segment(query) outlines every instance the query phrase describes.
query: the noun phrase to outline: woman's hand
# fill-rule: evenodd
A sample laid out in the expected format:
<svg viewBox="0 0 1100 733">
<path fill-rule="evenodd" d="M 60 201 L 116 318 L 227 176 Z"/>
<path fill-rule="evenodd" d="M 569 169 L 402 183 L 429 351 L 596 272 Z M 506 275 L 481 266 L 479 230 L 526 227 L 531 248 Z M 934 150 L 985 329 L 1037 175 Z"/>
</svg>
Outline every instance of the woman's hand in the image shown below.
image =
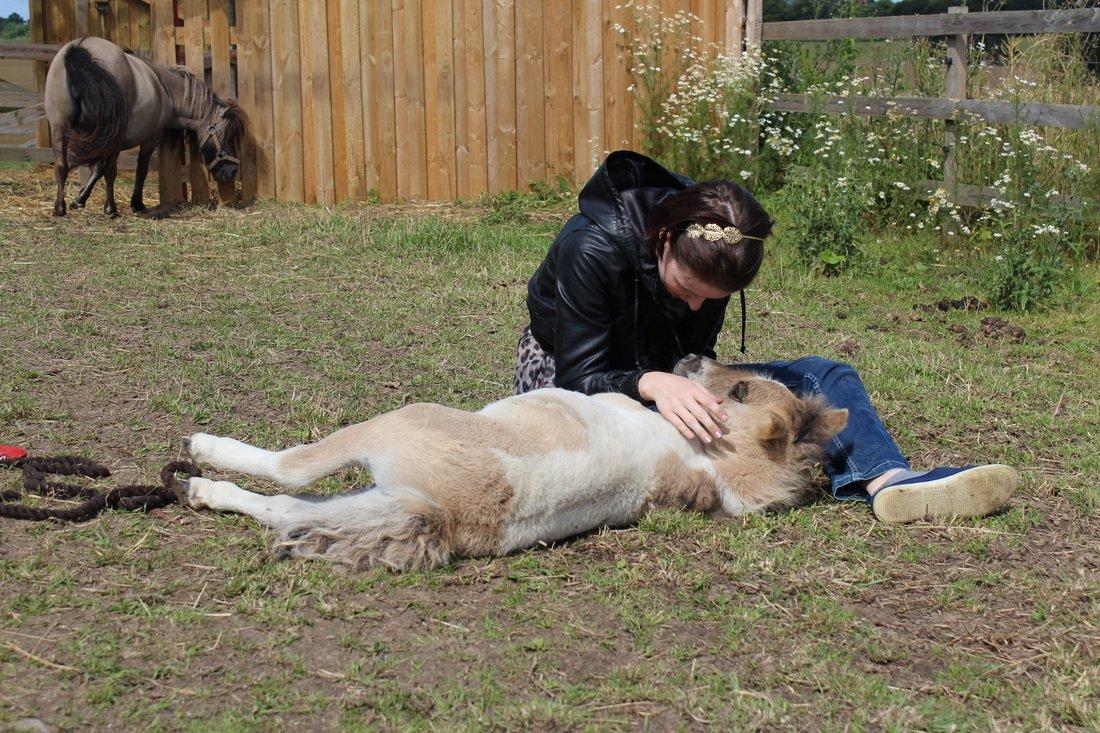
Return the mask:
<svg viewBox="0 0 1100 733">
<path fill-rule="evenodd" d="M 653 371 L 643 374 L 638 383 L 639 394 L 644 399 L 654 402 L 660 414 L 682 433 L 688 440 L 697 437 L 706 444 L 722 436 L 722 431 L 718 424 L 728 419 L 721 409 L 722 400 L 698 383 L 686 378 L 669 373 Z"/>
</svg>

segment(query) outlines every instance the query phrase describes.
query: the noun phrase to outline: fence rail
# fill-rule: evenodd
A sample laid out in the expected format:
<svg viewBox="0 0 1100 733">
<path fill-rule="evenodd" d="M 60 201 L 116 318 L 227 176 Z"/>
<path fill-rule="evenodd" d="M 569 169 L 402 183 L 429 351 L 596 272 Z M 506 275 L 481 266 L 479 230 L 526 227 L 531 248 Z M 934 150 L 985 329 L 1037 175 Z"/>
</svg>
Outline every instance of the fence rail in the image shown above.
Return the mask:
<svg viewBox="0 0 1100 733">
<path fill-rule="evenodd" d="M 786 21 L 764 23 L 762 41 L 801 40 L 873 39 L 968 34 L 1034 34 L 1100 32 L 1100 8 L 1069 10 L 1036 10 L 838 19 Z"/>
<path fill-rule="evenodd" d="M 994 124 L 1018 124 L 1083 129 L 1100 125 L 1100 106 L 937 98 L 842 96 L 781 93 L 768 105 L 778 111 L 810 112 L 864 116 L 884 116 L 894 114 L 906 117 L 953 120 L 977 119 Z"/>
<path fill-rule="evenodd" d="M 957 6 L 940 15 L 818 20 L 764 23 L 761 35 L 763 41 L 790 40 L 804 41 L 932 36 L 948 36 L 945 72 L 945 97 L 930 98 L 779 94 L 768 104 L 774 110 L 807 113 L 913 117 L 945 120 L 943 169 L 944 181 L 917 182 L 918 195 L 928 198 L 941 189 L 947 190 L 952 201 L 964 206 L 986 206 L 996 194 L 988 187 L 956 181 L 956 146 L 959 122 L 974 118 L 993 124 L 1018 124 L 1083 129 L 1100 127 L 1100 106 L 967 99 L 967 50 L 970 34 L 1076 33 L 1100 31 L 1100 9 L 1013 11 L 969 13 L 967 6 Z M 1096 201 L 1074 201 L 1079 213 L 1095 205 Z"/>
</svg>

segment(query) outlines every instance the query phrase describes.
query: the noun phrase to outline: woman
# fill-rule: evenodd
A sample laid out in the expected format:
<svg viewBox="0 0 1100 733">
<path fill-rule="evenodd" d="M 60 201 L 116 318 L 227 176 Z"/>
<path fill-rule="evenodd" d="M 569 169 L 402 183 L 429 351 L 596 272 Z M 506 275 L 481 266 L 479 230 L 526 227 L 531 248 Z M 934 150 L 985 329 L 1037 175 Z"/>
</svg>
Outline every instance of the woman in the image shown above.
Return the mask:
<svg viewBox="0 0 1100 733">
<path fill-rule="evenodd" d="M 763 259 L 763 242 L 772 229 L 772 220 L 747 190 L 728 181 L 696 184 L 638 153 L 621 151 L 611 154 L 579 194 L 579 213 L 565 225 L 529 282 L 527 303 L 532 321 L 519 341 L 514 387 L 517 394 L 550 385 L 585 393 L 620 392 L 653 407 L 688 439 L 708 443 L 721 432 L 723 398 L 670 371 L 677 360 L 690 353 L 712 357 L 731 293 L 741 292 L 741 345 L 744 352 L 744 288 L 753 280 Z M 814 356 L 796 360 L 744 365 L 786 384 L 796 392 L 821 394 L 834 406 L 849 409 L 849 426 L 830 443 L 824 464 L 835 498 L 869 500 L 877 518 L 899 523 L 921 518 L 986 515 L 1004 506 L 1018 481 L 1018 473 L 1008 466 L 992 465 L 912 471 L 876 413 L 853 367 Z"/>
</svg>

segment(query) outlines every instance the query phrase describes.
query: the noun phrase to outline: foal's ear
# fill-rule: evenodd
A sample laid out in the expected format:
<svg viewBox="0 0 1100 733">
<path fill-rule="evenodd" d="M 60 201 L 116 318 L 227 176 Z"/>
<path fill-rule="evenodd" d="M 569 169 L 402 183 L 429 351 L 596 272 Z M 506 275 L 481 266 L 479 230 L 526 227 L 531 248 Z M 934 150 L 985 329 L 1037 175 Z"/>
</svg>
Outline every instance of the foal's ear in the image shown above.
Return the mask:
<svg viewBox="0 0 1100 733">
<path fill-rule="evenodd" d="M 843 430 L 847 423 L 849 414 L 847 409 L 831 409 L 822 399 L 804 400 L 805 411 L 796 438 L 796 443 L 807 443 L 821 445 Z"/>
</svg>

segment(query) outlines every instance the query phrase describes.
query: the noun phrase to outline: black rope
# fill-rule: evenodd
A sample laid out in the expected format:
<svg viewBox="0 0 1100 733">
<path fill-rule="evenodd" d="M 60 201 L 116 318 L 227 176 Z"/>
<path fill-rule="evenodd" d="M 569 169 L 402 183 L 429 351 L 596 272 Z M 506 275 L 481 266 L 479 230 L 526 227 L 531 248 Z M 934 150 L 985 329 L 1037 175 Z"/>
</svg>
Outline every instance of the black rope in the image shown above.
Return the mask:
<svg viewBox="0 0 1100 733">
<path fill-rule="evenodd" d="M 0 465 L 21 469 L 24 475 L 23 491 L 0 491 L 0 517 L 36 521 L 51 519 L 70 522 L 81 522 L 93 518 L 106 509 L 119 508 L 130 511 L 148 511 L 166 506 L 180 500 L 185 486 L 177 477 L 178 473 L 190 477 L 202 475 L 198 467 L 188 461 L 175 461 L 165 464 L 160 473 L 161 485 L 125 485 L 99 493 L 91 486 L 48 480 L 47 476 L 77 476 L 97 480 L 110 477 L 109 469 L 90 460 L 75 456 L 59 456 L 50 458 L 24 458 L 13 461 L 0 461 Z M 49 498 L 72 499 L 83 498 L 82 502 L 73 507 L 63 508 L 32 507 L 18 502 L 26 492 Z"/>
</svg>

